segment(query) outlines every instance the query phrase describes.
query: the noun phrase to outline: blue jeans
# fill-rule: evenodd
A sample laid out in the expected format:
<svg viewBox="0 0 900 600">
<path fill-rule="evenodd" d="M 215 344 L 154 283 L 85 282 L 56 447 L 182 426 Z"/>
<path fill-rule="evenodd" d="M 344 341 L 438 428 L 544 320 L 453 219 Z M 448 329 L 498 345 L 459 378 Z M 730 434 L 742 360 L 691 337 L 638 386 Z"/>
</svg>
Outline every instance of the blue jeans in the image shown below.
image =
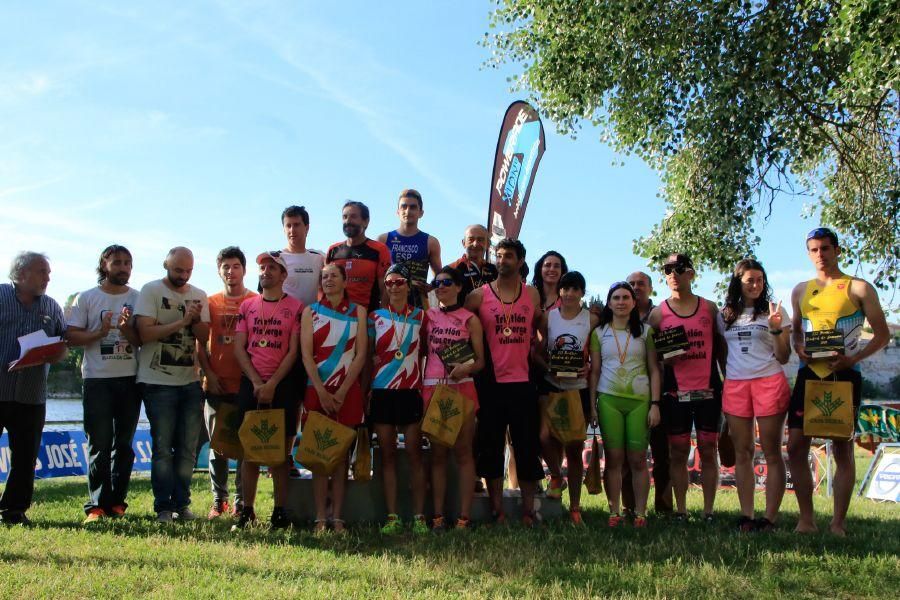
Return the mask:
<svg viewBox="0 0 900 600">
<path fill-rule="evenodd" d="M 150 423 L 152 444 L 151 483 L 154 495 L 154 511 L 177 511 L 190 505 L 190 489 L 191 479 L 196 460 L 198 439 L 203 425 L 203 394 L 199 381 L 180 386 L 145 384 L 144 391 L 145 410 Z"/>
<path fill-rule="evenodd" d="M 96 507 L 108 511 L 114 506 L 121 505 L 127 507 L 126 498 L 135 457 L 132 444 L 140 413 L 141 401 L 134 376 L 110 378 L 87 378 L 83 383 L 84 430 L 87 438 L 89 461 L 87 478 L 89 490 L 89 500 L 84 504 L 85 513 Z"/>
</svg>

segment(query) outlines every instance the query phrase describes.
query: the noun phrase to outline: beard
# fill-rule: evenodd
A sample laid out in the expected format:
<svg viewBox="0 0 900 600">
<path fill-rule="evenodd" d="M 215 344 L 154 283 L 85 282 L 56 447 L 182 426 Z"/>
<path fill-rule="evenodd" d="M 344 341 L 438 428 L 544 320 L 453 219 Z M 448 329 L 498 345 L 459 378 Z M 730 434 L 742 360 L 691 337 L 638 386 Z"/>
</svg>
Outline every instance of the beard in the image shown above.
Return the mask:
<svg viewBox="0 0 900 600">
<path fill-rule="evenodd" d="M 184 278 L 173 277 L 171 274 L 167 274 L 168 279 L 174 288 L 181 288 L 186 284 L 188 280 Z"/>
<path fill-rule="evenodd" d="M 126 285 L 128 282 L 130 277 L 130 273 L 117 273 L 115 274 L 108 274 L 107 279 L 112 285 L 121 286 Z"/>
<path fill-rule="evenodd" d="M 353 238 L 358 236 L 362 232 L 362 228 L 360 225 L 352 224 L 343 224 L 343 232 L 347 238 Z"/>
</svg>

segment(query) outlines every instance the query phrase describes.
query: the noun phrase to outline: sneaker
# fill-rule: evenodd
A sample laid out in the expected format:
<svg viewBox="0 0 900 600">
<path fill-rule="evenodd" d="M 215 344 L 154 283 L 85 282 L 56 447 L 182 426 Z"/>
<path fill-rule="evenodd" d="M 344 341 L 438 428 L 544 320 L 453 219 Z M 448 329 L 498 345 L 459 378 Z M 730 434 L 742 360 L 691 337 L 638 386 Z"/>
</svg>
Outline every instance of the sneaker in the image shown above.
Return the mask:
<svg viewBox="0 0 900 600">
<path fill-rule="evenodd" d="M 400 535 L 403 531 L 403 525 L 398 515 L 394 514 L 388 514 L 386 523 L 381 529 L 381 533 L 384 535 Z"/>
<path fill-rule="evenodd" d="M 95 507 L 90 509 L 86 514 L 86 517 L 83 522 L 83 525 L 89 525 L 97 522 L 104 518 L 107 515 L 103 509 Z"/>
<path fill-rule="evenodd" d="M 292 524 L 287 514 L 286 510 L 282 507 L 275 507 L 270 518 L 270 524 L 272 529 L 284 529 L 289 528 Z"/>
<path fill-rule="evenodd" d="M 704 523 L 708 524 L 712 524 L 716 521 L 715 520 L 713 513 L 705 513 L 703 517 L 703 519 Z"/>
<path fill-rule="evenodd" d="M 243 502 L 236 502 L 231 506 L 230 515 L 233 518 L 239 518 L 244 507 Z"/>
<path fill-rule="evenodd" d="M 197 519 L 197 515 L 191 511 L 190 507 L 184 507 L 176 511 L 177 518 L 178 520 L 187 522 Z"/>
<path fill-rule="evenodd" d="M 642 515 L 636 515 L 633 520 L 633 527 L 638 528 L 647 528 L 647 520 L 646 516 Z"/>
<path fill-rule="evenodd" d="M 548 487 L 545 493 L 545 497 L 551 499 L 561 499 L 563 491 L 567 486 L 565 480 L 562 478 L 551 477 Z"/>
<path fill-rule="evenodd" d="M 0 520 L 5 525 L 9 526 L 20 525 L 26 527 L 33 525 L 31 521 L 24 513 L 20 513 L 9 513 L 3 514 Z"/>
<path fill-rule="evenodd" d="M 626 523 L 625 519 L 622 515 L 616 514 L 610 514 L 608 521 L 608 528 L 616 528 L 622 526 Z"/>
<path fill-rule="evenodd" d="M 215 500 L 210 509 L 207 516 L 207 520 L 213 520 L 225 514 L 229 511 L 229 504 L 227 500 Z"/>
<path fill-rule="evenodd" d="M 432 518 L 432 532 L 437 533 L 435 534 L 443 533 L 447 530 L 447 526 L 444 517 L 439 515 Z"/>
<path fill-rule="evenodd" d="M 237 522 L 231 527 L 231 532 L 238 532 L 255 523 L 256 517 L 253 507 L 246 507 L 245 505 L 241 512 Z"/>
<path fill-rule="evenodd" d="M 749 517 L 745 516 L 741 516 L 738 520 L 737 524 L 737 528 L 740 533 L 749 533 L 755 531 L 756 527 L 756 521 Z"/>
<path fill-rule="evenodd" d="M 119 504 L 111 507 L 106 516 L 113 518 L 120 518 L 125 516 L 126 511 L 127 507 L 123 504 Z"/>
<path fill-rule="evenodd" d="M 506 516 L 504 512 L 500 511 L 501 512 L 492 512 L 492 520 L 495 525 L 506 525 Z"/>
<path fill-rule="evenodd" d="M 521 522 L 522 526 L 527 529 L 533 529 L 536 524 L 536 520 L 535 516 L 533 512 L 526 512 L 522 514 Z"/>
<path fill-rule="evenodd" d="M 688 517 L 687 513 L 681 513 L 675 512 L 677 513 L 673 513 L 672 518 L 673 522 L 683 524 L 688 522 Z"/>
<path fill-rule="evenodd" d="M 585 525 L 584 524 L 581 513 L 581 509 L 579 507 L 571 508 L 569 514 L 572 525 L 580 527 Z"/>
<path fill-rule="evenodd" d="M 460 530 L 471 530 L 471 520 L 467 517 L 461 517 L 456 520 L 455 529 Z"/>
<path fill-rule="evenodd" d="M 771 532 L 776 530 L 776 524 L 764 517 L 754 520 L 754 530 L 761 532 Z"/>
<path fill-rule="evenodd" d="M 158 512 L 156 522 L 159 523 L 172 523 L 174 519 L 174 516 L 172 511 L 163 510 Z"/>
<path fill-rule="evenodd" d="M 412 532 L 417 535 L 423 535 L 428 533 L 429 530 L 426 519 L 422 514 L 414 516 L 413 521 L 412 528 Z"/>
</svg>

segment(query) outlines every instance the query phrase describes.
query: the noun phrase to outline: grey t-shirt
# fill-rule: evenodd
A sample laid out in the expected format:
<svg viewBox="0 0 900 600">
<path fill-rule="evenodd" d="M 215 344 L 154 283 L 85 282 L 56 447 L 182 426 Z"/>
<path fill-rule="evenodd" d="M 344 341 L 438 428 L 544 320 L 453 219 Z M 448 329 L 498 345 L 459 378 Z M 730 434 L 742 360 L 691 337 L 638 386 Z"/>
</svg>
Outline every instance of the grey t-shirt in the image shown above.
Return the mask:
<svg viewBox="0 0 900 600">
<path fill-rule="evenodd" d="M 196 339 L 190 327 L 184 327 L 174 333 L 158 341 L 144 343 L 141 348 L 137 381 L 141 383 L 178 386 L 187 384 L 200 380 L 196 362 Z M 184 317 L 186 304 L 194 302 L 202 303 L 200 321 L 209 323 L 210 319 L 206 292 L 188 284 L 185 293 L 179 293 L 172 290 L 160 279 L 146 284 L 140 291 L 135 310 L 135 315 L 150 317 L 164 325 L 179 321 Z"/>
<path fill-rule="evenodd" d="M 108 378 L 134 376 L 137 372 L 137 350 L 116 327 L 117 321 L 124 306 L 134 309 L 138 298 L 138 291 L 131 288 L 120 294 L 110 294 L 97 287 L 78 294 L 68 317 L 68 325 L 91 331 L 99 330 L 104 313 L 112 312 L 112 325 L 107 335 L 103 338 L 85 346 L 82 367 L 82 377 L 87 378 Z"/>
</svg>

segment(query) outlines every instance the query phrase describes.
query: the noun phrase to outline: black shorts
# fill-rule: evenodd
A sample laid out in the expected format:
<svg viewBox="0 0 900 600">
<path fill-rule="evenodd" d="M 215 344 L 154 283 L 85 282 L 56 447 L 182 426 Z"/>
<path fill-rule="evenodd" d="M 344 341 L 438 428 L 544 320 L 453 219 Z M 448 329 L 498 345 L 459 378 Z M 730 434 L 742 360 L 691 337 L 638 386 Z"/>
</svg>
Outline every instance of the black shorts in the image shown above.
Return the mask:
<svg viewBox="0 0 900 600">
<path fill-rule="evenodd" d="M 712 399 L 680 402 L 676 393 L 663 393 L 660 408 L 666 428 L 667 435 L 672 436 L 689 435 L 694 427 L 697 432 L 714 433 L 718 434 L 720 431 L 722 415 L 722 405 L 721 390 L 713 388 Z"/>
<path fill-rule="evenodd" d="M 302 396 L 289 375 L 276 386 L 274 397 L 271 405 L 259 405 L 253 393 L 253 386 L 249 379 L 242 376 L 237 397 L 237 402 L 241 423 L 246 412 L 251 410 L 266 409 L 283 409 L 285 413 L 285 436 L 291 438 L 296 437 L 297 431 L 299 408 Z"/>
<path fill-rule="evenodd" d="M 588 387 L 585 387 L 578 390 L 581 400 L 582 409 L 586 423 L 589 423 L 591 418 L 591 395 Z M 538 387 L 538 393 L 540 397 L 547 396 L 552 393 L 556 393 L 565 391 L 551 383 L 545 379 L 542 379 Z"/>
<path fill-rule="evenodd" d="M 370 419 L 372 423 L 400 426 L 407 426 L 421 421 L 423 416 L 423 401 L 420 391 L 413 389 L 373 389 L 370 407 Z"/>
<path fill-rule="evenodd" d="M 803 429 L 805 382 L 809 380 L 821 380 L 809 366 L 805 366 L 798 371 L 792 393 L 788 412 L 787 423 L 789 429 Z M 858 415 L 861 399 L 862 376 L 860 371 L 852 369 L 847 369 L 834 373 L 826 379 L 833 381 L 848 381 L 852 383 L 853 393 L 854 416 Z"/>
<path fill-rule="evenodd" d="M 540 422 L 536 388 L 529 382 L 497 383 L 485 387 L 484 395 L 479 391 L 479 409 L 477 417 L 476 444 L 476 467 L 479 476 L 489 479 L 498 479 L 504 476 L 504 456 L 507 427 L 510 434 L 516 464 L 518 479 L 522 481 L 537 481 L 543 479 L 544 473 L 540 460 L 539 426 Z"/>
</svg>

